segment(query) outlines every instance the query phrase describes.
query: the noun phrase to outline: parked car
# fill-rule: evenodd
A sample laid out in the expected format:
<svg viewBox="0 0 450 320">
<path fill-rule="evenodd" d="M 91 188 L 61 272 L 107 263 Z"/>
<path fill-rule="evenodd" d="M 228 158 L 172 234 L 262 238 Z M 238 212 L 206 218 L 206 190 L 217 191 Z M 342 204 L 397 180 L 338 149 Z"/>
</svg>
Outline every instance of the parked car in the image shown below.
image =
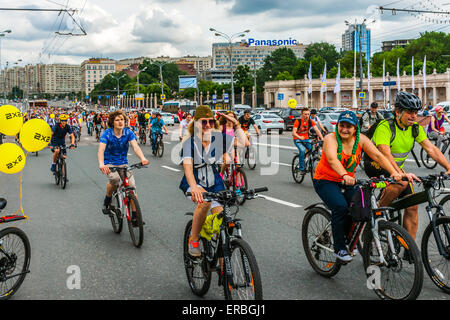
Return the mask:
<svg viewBox="0 0 450 320">
<path fill-rule="evenodd" d="M 445 112 L 448 112 L 450 109 L 450 101 L 446 101 L 442 102 L 439 102 L 436 106 L 436 107 L 438 106 L 442 107 Z"/>
<path fill-rule="evenodd" d="M 265 108 L 254 108 L 253 107 L 252 112 L 256 113 L 260 113 L 266 111 Z"/>
<path fill-rule="evenodd" d="M 284 130 L 292 130 L 295 120 L 300 118 L 301 116 L 301 109 L 296 109 L 287 108 L 283 109 L 278 112 L 278 116 L 279 116 L 283 119 L 284 123 Z"/>
<path fill-rule="evenodd" d="M 324 127 L 328 132 L 333 132 L 335 131 L 335 127 L 337 123 L 337 121 L 339 117 L 339 113 L 331 113 L 325 112 L 327 113 L 320 113 L 317 115 L 320 121 Z"/>
<path fill-rule="evenodd" d="M 164 112 L 160 112 L 162 118 L 165 124 L 165 125 L 169 125 L 174 126 L 175 122 L 174 119 L 174 115 L 170 113 Z"/>
<path fill-rule="evenodd" d="M 284 129 L 284 121 L 282 118 L 275 114 L 257 114 L 253 116 L 253 121 L 254 119 L 256 126 L 262 131 L 260 132 L 264 132 L 268 133 L 274 130 L 279 132 L 279 134 L 282 134 Z M 252 126 L 249 130 L 254 130 Z"/>
<path fill-rule="evenodd" d="M 384 119 L 390 119 L 394 118 L 394 116 L 393 111 L 384 109 L 381 110 L 377 110 L 383 115 Z"/>
</svg>

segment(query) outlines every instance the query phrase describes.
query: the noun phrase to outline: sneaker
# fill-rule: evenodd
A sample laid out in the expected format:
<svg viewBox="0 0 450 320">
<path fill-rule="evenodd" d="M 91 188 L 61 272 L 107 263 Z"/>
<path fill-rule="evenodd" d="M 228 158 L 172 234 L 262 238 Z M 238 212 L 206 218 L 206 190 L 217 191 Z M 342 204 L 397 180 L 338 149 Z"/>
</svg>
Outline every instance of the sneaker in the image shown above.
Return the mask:
<svg viewBox="0 0 450 320">
<path fill-rule="evenodd" d="M 413 264 L 414 262 L 413 256 L 411 255 L 409 250 L 405 250 L 403 256 L 403 258 L 402 259 L 408 262 L 410 263 L 408 264 Z"/>
<path fill-rule="evenodd" d="M 359 251 L 356 247 L 352 252 L 352 256 L 357 256 L 355 255 L 359 254 Z"/>
<path fill-rule="evenodd" d="M 353 258 L 350 255 L 346 250 L 341 250 L 336 254 L 335 252 L 334 257 L 335 257 L 343 262 L 348 263 L 346 262 L 351 262 Z"/>
<path fill-rule="evenodd" d="M 109 215 L 111 210 L 110 211 L 110 206 L 105 204 L 103 204 L 102 210 L 103 214 L 108 215 Z"/>
<path fill-rule="evenodd" d="M 191 240 L 189 242 L 189 249 L 188 251 L 191 256 L 196 257 L 200 257 L 201 255 L 201 250 L 199 244 L 201 242 L 197 241 L 195 242 Z"/>
<path fill-rule="evenodd" d="M 51 172 L 55 172 L 55 170 L 56 164 L 52 164 L 51 167 Z"/>
</svg>

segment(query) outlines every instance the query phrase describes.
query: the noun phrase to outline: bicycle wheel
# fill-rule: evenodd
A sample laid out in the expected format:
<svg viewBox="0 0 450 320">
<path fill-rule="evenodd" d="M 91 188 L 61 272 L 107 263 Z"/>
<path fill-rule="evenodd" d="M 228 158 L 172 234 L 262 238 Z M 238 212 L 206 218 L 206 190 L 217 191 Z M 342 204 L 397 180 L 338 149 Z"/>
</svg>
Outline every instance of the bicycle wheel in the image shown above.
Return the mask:
<svg viewBox="0 0 450 320">
<path fill-rule="evenodd" d="M 331 225 L 331 214 L 323 208 L 318 207 L 314 207 L 307 212 L 303 220 L 302 227 L 302 241 L 304 250 L 307 258 L 310 264 L 315 271 L 322 276 L 330 278 L 338 273 L 342 265 L 335 260 L 334 253 L 334 249 Z"/>
<path fill-rule="evenodd" d="M 435 168 L 437 166 L 437 162 L 432 158 L 431 158 L 425 150 L 426 149 L 421 148 L 420 156 L 423 164 L 426 168 L 431 169 Z"/>
<path fill-rule="evenodd" d="M 224 292 L 226 300 L 262 300 L 263 298 L 262 284 L 259 270 L 256 259 L 250 246 L 243 239 L 235 239 L 231 241 L 230 261 L 233 277 L 231 285 L 226 276 L 224 276 Z"/>
<path fill-rule="evenodd" d="M 366 170 L 364 168 L 364 160 L 363 162 L 364 156 L 364 151 L 361 151 L 361 155 L 360 157 L 361 161 L 360 161 L 359 165 L 362 170 Z"/>
<path fill-rule="evenodd" d="M 57 160 L 57 162 L 55 166 L 54 176 L 55 178 L 55 184 L 58 185 L 59 185 L 61 176 L 61 169 L 60 160 Z"/>
<path fill-rule="evenodd" d="M 29 270 L 29 268 L 31 253 L 30 243 L 25 233 L 19 229 L 14 227 L 10 227 L 0 231 L 0 300 L 6 300 L 15 294 L 24 280 Z"/>
<path fill-rule="evenodd" d="M 159 140 L 159 142 L 157 146 L 157 153 L 158 157 L 162 157 L 164 153 L 164 145 L 162 140 Z"/>
<path fill-rule="evenodd" d="M 373 267 L 377 270 L 376 274 L 375 285 L 378 287 L 373 289 L 378 296 L 382 299 L 399 300 L 415 300 L 419 295 L 423 285 L 423 269 L 422 262 L 418 247 L 415 242 L 404 228 L 397 224 L 389 221 L 378 221 L 378 234 L 385 263 L 380 263 L 380 256 L 373 238 L 373 233 L 367 233 L 364 242 L 363 249 L 364 251 L 362 256 L 365 270 L 368 270 L 369 267 Z M 392 240 L 393 251 L 388 241 L 390 237 Z M 372 276 L 367 273 L 368 278 Z"/>
<path fill-rule="evenodd" d="M 131 210 L 132 212 L 132 205 L 133 203 L 136 209 L 136 226 L 134 226 L 131 220 L 132 219 L 128 220 L 128 226 L 132 241 L 135 247 L 139 248 L 142 245 L 144 236 L 143 227 L 143 223 L 141 210 L 137 199 L 135 195 L 134 194 L 130 194 L 126 197 L 128 197 L 128 207 L 130 211 L 130 215 L 132 215 Z"/>
<path fill-rule="evenodd" d="M 249 146 L 246 151 L 245 156 L 247 164 L 249 168 L 249 169 L 254 170 L 256 166 L 256 152 L 253 146 Z"/>
<path fill-rule="evenodd" d="M 300 171 L 299 166 L 299 160 L 298 155 L 295 155 L 292 162 L 291 171 L 295 182 L 301 184 L 304 179 L 305 176 L 304 172 Z"/>
<path fill-rule="evenodd" d="M 236 174 L 234 178 L 233 185 L 233 192 L 238 194 L 237 198 L 236 200 L 238 205 L 242 205 L 245 203 L 246 199 L 245 195 L 241 194 L 243 190 L 248 190 L 248 186 L 247 179 L 245 172 L 240 168 L 239 168 L 237 169 L 236 170 Z"/>
<path fill-rule="evenodd" d="M 206 294 L 210 288 L 211 282 L 211 270 L 205 254 L 207 246 L 207 242 L 205 238 L 200 238 L 200 246 L 202 253 L 202 257 L 197 259 L 191 257 L 188 251 L 189 249 L 189 241 L 191 233 L 192 227 L 192 220 L 190 220 L 185 227 L 185 231 L 183 241 L 183 252 L 184 264 L 189 285 L 193 293 L 198 296 L 202 296 Z"/>
<path fill-rule="evenodd" d="M 311 177 L 311 181 L 313 181 L 314 177 L 316 162 L 314 158 L 313 159 L 313 155 L 311 155 L 309 161 L 309 168 Z"/>
<path fill-rule="evenodd" d="M 114 201 L 114 205 L 112 205 L 110 209 L 111 209 L 110 217 L 114 233 L 120 234 L 122 230 L 123 226 L 123 216 L 122 212 L 120 208 L 120 200 L 118 194 L 115 194 L 115 196 L 113 196 Z"/>
<path fill-rule="evenodd" d="M 60 177 L 61 175 L 60 181 L 60 185 L 62 189 L 64 189 L 66 188 L 67 178 L 67 173 L 66 162 L 62 159 L 61 158 L 60 167 L 61 171 Z"/>
<path fill-rule="evenodd" d="M 436 220 L 436 229 L 445 253 L 447 254 L 447 258 L 441 255 L 438 248 L 435 236 L 433 232 L 433 225 L 431 222 L 425 230 L 422 238 L 421 249 L 423 263 L 426 271 L 435 285 L 446 293 L 450 293 L 450 260 L 448 257 L 450 257 L 450 217 L 441 217 Z"/>
</svg>

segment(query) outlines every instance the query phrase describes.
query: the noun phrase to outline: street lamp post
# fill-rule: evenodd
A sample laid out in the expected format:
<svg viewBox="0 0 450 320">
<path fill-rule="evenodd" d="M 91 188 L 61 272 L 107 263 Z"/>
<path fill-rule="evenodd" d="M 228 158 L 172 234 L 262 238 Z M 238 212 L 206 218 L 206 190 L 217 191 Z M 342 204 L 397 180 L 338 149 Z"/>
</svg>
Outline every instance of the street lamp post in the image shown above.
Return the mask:
<svg viewBox="0 0 450 320">
<path fill-rule="evenodd" d="M 117 81 L 117 95 L 118 103 L 120 106 L 121 109 L 122 107 L 120 103 L 120 96 L 119 81 L 121 78 L 125 76 L 125 74 L 123 74 L 119 77 L 115 77 L 115 76 L 111 74 L 111 77 Z"/>
<path fill-rule="evenodd" d="M 139 74 L 147 69 L 147 67 L 145 67 L 141 70 L 138 70 L 137 75 L 137 93 L 139 96 L 140 91 L 139 93 Z M 138 101 L 138 109 L 140 109 L 140 100 L 136 100 Z"/>
<path fill-rule="evenodd" d="M 229 45 L 229 60 L 230 64 L 231 80 L 231 92 L 232 96 L 231 101 L 231 108 L 234 108 L 234 99 L 235 101 L 234 88 L 233 70 L 232 61 L 232 41 L 236 38 L 245 36 L 245 33 L 249 33 L 250 31 L 251 30 L 246 30 L 242 32 L 237 33 L 231 36 L 222 32 L 218 31 L 213 28 L 208 29 L 213 32 L 215 32 L 215 36 L 220 36 L 224 38 L 228 41 Z"/>
<path fill-rule="evenodd" d="M 163 88 L 163 79 L 162 68 L 164 65 L 168 63 L 169 62 L 159 61 L 151 61 L 151 63 L 157 65 L 159 67 L 160 71 L 161 91 L 161 95 L 165 94 L 164 93 Z"/>
</svg>

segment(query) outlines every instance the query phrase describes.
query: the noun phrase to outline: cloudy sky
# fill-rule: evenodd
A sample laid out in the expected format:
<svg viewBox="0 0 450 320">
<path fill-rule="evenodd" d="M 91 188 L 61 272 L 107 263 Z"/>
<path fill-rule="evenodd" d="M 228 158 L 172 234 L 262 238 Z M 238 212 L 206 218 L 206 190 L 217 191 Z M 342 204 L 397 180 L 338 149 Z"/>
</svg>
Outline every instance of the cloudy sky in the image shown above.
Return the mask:
<svg viewBox="0 0 450 320">
<path fill-rule="evenodd" d="M 446 32 L 450 31 L 450 15 L 423 15 L 415 17 L 407 13 L 399 13 L 393 16 L 390 12 L 379 13 L 375 8 L 381 5 L 386 7 L 433 10 L 450 10 L 450 0 L 383 0 L 377 3 L 371 0 L 285 0 L 281 1 L 271 0 L 128 0 L 124 1 L 110 0 L 1 0 L 1 8 L 75 8 L 80 10 L 73 16 L 87 32 L 87 36 L 62 36 L 54 33 L 81 33 L 67 13 L 59 15 L 55 12 L 0 11 L 0 31 L 9 29 L 13 32 L 1 38 L 1 63 L 3 68 L 6 61 L 12 62 L 22 59 L 23 63 L 68 63 L 79 64 L 88 57 L 105 57 L 116 59 L 145 56 L 154 57 L 165 55 L 173 56 L 192 55 L 211 56 L 211 44 L 220 40 L 209 30 L 210 26 L 227 34 L 233 34 L 250 28 L 249 37 L 257 39 L 285 39 L 292 38 L 306 44 L 321 41 L 332 43 L 339 49 L 341 45 L 341 35 L 346 30 L 345 20 L 352 22 L 367 18 L 368 23 L 377 20 L 369 25 L 372 31 L 372 53 L 381 49 L 381 41 L 388 40 L 415 37 L 425 30 L 438 30 Z M 439 22 L 448 18 L 448 25 Z M 428 23 L 429 18 L 436 20 Z"/>
</svg>

